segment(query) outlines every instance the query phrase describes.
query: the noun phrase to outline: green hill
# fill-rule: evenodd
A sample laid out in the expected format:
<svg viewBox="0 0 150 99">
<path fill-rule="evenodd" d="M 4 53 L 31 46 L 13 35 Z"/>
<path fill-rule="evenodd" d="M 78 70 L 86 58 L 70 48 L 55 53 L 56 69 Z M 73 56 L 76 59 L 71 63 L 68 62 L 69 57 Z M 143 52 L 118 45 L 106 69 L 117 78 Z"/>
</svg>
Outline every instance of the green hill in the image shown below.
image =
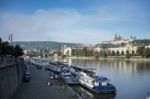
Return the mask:
<svg viewBox="0 0 150 99">
<path fill-rule="evenodd" d="M 35 48 L 40 49 L 46 48 L 51 49 L 61 49 L 62 47 L 62 46 L 66 45 L 67 47 L 71 47 L 76 45 L 80 45 L 79 44 L 73 43 L 65 43 L 61 42 L 47 41 L 17 41 L 13 42 L 14 45 L 18 44 L 19 45 L 24 49 L 31 49 Z"/>
</svg>

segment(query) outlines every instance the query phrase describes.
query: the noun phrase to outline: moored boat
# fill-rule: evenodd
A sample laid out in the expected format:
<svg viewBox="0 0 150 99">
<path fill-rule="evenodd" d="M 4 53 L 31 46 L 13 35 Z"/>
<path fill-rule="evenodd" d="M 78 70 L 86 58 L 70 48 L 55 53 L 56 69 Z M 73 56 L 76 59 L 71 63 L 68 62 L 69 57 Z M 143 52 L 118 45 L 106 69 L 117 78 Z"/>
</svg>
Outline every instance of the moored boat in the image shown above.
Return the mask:
<svg viewBox="0 0 150 99">
<path fill-rule="evenodd" d="M 68 70 L 62 69 L 61 71 L 61 75 L 64 77 L 70 77 L 71 75 L 70 71 Z"/>
<path fill-rule="evenodd" d="M 116 91 L 116 89 L 114 85 L 110 84 L 110 80 L 109 80 L 105 77 L 96 75 L 95 72 L 94 73 L 91 69 L 87 69 L 76 67 L 71 68 L 74 69 L 78 69 L 76 70 L 72 70 L 72 73 L 77 74 L 79 74 L 75 76 L 78 76 L 78 79 L 81 85 L 82 85 L 95 92 L 96 93 L 115 93 Z"/>
</svg>

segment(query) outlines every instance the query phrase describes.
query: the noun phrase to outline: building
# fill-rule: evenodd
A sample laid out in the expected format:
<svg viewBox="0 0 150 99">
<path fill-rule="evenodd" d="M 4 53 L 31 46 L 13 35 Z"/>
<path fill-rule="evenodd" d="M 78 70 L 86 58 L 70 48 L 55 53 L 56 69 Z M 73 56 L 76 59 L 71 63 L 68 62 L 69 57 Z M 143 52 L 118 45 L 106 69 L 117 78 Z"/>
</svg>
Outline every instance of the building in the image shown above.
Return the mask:
<svg viewBox="0 0 150 99">
<path fill-rule="evenodd" d="M 133 38 L 132 35 L 130 39 L 125 39 L 120 36 L 116 35 L 115 35 L 114 39 L 109 41 L 104 41 L 100 44 L 96 45 L 96 48 L 95 46 L 94 50 L 99 52 L 102 51 L 103 51 L 112 55 L 112 54 L 116 54 L 114 55 L 119 54 L 124 55 L 128 53 L 129 54 L 136 54 L 137 50 L 137 47 L 139 46 L 135 46 L 131 43 L 136 39 L 135 35 Z"/>
<path fill-rule="evenodd" d="M 89 51 L 93 53 L 93 51 L 98 52 L 103 55 L 105 55 L 106 54 L 111 56 L 116 55 L 120 55 L 133 54 L 137 54 L 138 47 L 141 47 L 150 48 L 150 40 L 146 40 L 146 39 L 139 40 L 139 39 L 137 40 L 135 36 L 132 36 L 128 39 L 126 39 L 122 37 L 119 35 L 120 36 L 116 35 L 115 36 L 113 40 L 105 41 L 102 42 L 102 43 L 94 45 L 83 44 L 77 45 L 79 46 L 75 46 L 72 48 L 68 48 L 70 47 L 63 46 L 62 51 L 63 55 L 67 56 L 71 56 L 72 54 L 72 50 L 75 49 L 84 50 L 86 49 L 86 51 Z M 80 52 L 79 54 L 81 54 Z"/>
<path fill-rule="evenodd" d="M 65 56 L 69 56 L 69 58 L 72 54 L 72 49 L 71 48 L 64 45 L 62 48 L 62 54 Z"/>
<path fill-rule="evenodd" d="M 144 47 L 146 48 L 150 48 L 150 45 L 146 46 Z"/>
</svg>

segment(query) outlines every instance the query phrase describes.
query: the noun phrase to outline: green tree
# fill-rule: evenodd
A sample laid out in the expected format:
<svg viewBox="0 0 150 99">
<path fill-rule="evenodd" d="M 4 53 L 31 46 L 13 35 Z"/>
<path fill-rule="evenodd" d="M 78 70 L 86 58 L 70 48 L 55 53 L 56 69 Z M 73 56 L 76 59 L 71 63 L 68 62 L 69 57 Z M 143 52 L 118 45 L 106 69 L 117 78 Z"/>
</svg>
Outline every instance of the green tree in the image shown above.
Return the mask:
<svg viewBox="0 0 150 99">
<path fill-rule="evenodd" d="M 83 50 L 83 56 L 89 56 L 87 55 L 88 51 L 86 47 L 84 47 Z"/>
<path fill-rule="evenodd" d="M 97 60 L 100 56 L 100 53 L 96 51 L 93 51 L 93 55 Z"/>
<path fill-rule="evenodd" d="M 87 56 L 94 56 L 93 53 L 94 53 L 93 50 L 88 50 L 87 52 Z"/>
<path fill-rule="evenodd" d="M 9 49 L 10 51 L 9 47 L 9 43 L 6 41 L 7 42 L 2 42 L 2 54 L 4 55 L 8 55 L 9 53 Z"/>
<path fill-rule="evenodd" d="M 145 57 L 150 57 L 150 48 L 145 48 L 143 53 Z"/>
<path fill-rule="evenodd" d="M 16 45 L 13 50 L 13 54 L 17 59 L 18 56 L 22 56 L 23 54 L 23 49 L 18 45 Z"/>
<path fill-rule="evenodd" d="M 137 50 L 137 54 L 141 56 L 144 56 L 144 52 L 145 48 L 143 45 L 142 47 L 138 47 Z"/>
<path fill-rule="evenodd" d="M 3 56 L 9 55 L 17 57 L 23 55 L 23 49 L 18 45 L 15 46 L 15 47 L 11 45 L 10 45 L 8 41 L 3 42 L 1 38 L 0 39 L 0 55 L 5 55 Z"/>
<path fill-rule="evenodd" d="M 76 50 L 74 49 L 72 49 L 72 56 L 76 56 Z"/>
</svg>

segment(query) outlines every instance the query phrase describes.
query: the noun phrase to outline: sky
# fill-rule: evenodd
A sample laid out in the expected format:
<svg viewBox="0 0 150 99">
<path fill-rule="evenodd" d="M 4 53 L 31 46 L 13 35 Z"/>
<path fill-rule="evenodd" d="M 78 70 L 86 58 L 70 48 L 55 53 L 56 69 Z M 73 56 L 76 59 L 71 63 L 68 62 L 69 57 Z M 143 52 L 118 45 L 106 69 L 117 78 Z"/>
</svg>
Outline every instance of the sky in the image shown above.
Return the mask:
<svg viewBox="0 0 150 99">
<path fill-rule="evenodd" d="M 115 34 L 122 36 L 125 38 L 130 38 L 132 34 L 132 36 L 136 36 L 137 39 L 150 39 L 150 0 L 0 0 L 0 37 L 4 40 L 8 40 L 8 35 L 13 33 L 13 41 L 49 41 L 68 42 L 75 43 L 96 44 L 102 42 L 100 41 L 112 40 Z"/>
</svg>

